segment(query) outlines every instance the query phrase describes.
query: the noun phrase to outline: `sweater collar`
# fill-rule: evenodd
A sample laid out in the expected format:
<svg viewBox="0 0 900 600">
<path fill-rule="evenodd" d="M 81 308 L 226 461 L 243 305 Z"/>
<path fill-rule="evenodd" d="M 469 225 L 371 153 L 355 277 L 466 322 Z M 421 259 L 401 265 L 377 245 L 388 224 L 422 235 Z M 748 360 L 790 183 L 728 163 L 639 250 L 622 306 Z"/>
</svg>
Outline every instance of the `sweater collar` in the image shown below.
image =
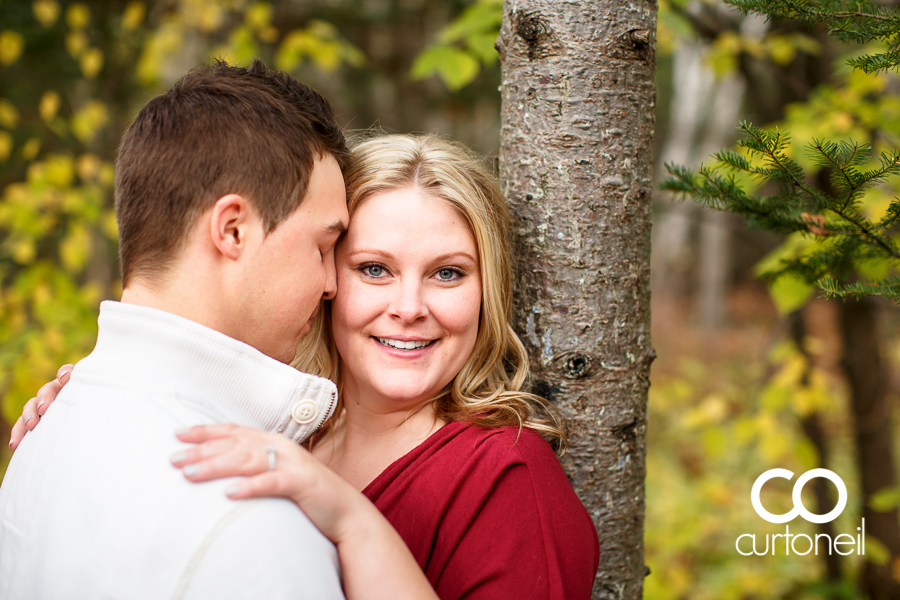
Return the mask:
<svg viewBox="0 0 900 600">
<path fill-rule="evenodd" d="M 215 422 L 233 423 L 284 434 L 298 443 L 309 437 L 333 412 L 336 403 L 337 387 L 329 380 L 304 373 L 263 354 L 251 346 L 195 322 L 158 309 L 105 300 L 100 307 L 98 340 L 94 351 L 77 365 L 73 376 L 88 377 L 121 387 L 174 397 Z"/>
</svg>

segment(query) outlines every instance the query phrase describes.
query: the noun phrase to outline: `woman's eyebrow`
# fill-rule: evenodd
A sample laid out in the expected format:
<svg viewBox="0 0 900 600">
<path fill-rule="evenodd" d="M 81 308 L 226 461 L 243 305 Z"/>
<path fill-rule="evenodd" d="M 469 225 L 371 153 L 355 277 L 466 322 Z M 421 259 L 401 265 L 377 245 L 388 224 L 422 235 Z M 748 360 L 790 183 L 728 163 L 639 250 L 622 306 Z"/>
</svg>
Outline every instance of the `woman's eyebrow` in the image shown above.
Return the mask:
<svg viewBox="0 0 900 600">
<path fill-rule="evenodd" d="M 478 263 L 478 260 L 467 252 L 452 252 L 436 257 L 433 262 L 443 262 L 464 259 L 474 263 Z"/>
<path fill-rule="evenodd" d="M 466 252 L 452 252 L 435 257 L 432 261 L 436 263 L 451 261 L 455 260 L 464 259 L 477 264 L 478 260 L 470 254 Z M 360 248 L 348 253 L 347 257 L 352 257 L 361 254 L 372 254 L 382 256 L 388 259 L 392 259 L 395 257 L 392 253 L 379 249 Z"/>
<path fill-rule="evenodd" d="M 392 253 L 382 250 L 378 249 L 360 248 L 348 253 L 350 257 L 361 254 L 373 254 L 381 256 L 390 259 L 394 258 L 394 255 Z"/>
</svg>

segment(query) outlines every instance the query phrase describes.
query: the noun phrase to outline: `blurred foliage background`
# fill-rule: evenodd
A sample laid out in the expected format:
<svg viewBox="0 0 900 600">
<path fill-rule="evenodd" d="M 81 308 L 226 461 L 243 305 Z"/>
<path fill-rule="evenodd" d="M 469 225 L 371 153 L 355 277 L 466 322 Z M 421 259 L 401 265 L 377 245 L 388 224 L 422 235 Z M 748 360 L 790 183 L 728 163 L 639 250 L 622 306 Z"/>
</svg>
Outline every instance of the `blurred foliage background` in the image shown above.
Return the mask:
<svg viewBox="0 0 900 600">
<path fill-rule="evenodd" d="M 6 436 L 26 400 L 65 363 L 84 357 L 94 345 L 98 302 L 120 294 L 111 188 L 117 140 L 141 105 L 192 67 L 216 56 L 244 64 L 256 56 L 316 87 L 334 103 L 340 121 L 348 130 L 427 131 L 456 137 L 486 155 L 498 152 L 499 67 L 493 45 L 500 18 L 500 0 L 166 0 L 130 1 L 0 0 L 0 436 Z M 740 556 L 734 548 L 738 534 L 780 532 L 755 515 L 748 496 L 753 482 L 762 471 L 779 466 L 800 473 L 825 464 L 845 479 L 851 503 L 834 525 L 835 532 L 854 532 L 865 509 L 897 521 L 900 488 L 861 489 L 858 460 L 859 419 L 854 416 L 847 360 L 858 342 L 848 343 L 840 301 L 820 299 L 812 285 L 790 278 L 762 280 L 757 276 L 776 270 L 780 260 L 814 250 L 816 240 L 808 235 L 747 231 L 742 219 L 658 192 L 655 200 L 653 254 L 653 337 L 659 356 L 652 374 L 648 456 L 645 595 L 648 599 L 867 598 L 865 575 L 877 566 L 881 577 L 900 580 L 895 541 L 867 540 L 866 557 Z M 844 57 L 865 51 L 833 41 L 821 28 L 745 15 L 714 0 L 661 0 L 659 17 L 656 158 L 662 180 L 666 162 L 696 167 L 713 152 L 734 144 L 740 119 L 789 130 L 793 135 L 792 157 L 804 162 L 803 145 L 813 137 L 869 143 L 877 150 L 900 147 L 900 84 L 895 71 L 868 76 L 845 67 Z M 894 305 L 876 299 L 867 305 L 875 326 L 864 336 L 874 354 L 880 404 L 874 419 L 896 432 L 898 320 Z M 863 198 L 874 215 L 897 195 L 897 181 L 888 181 Z M 789 507 L 791 483 L 772 481 L 764 501 L 773 512 Z M 878 278 L 893 273 L 894 266 L 883 262 L 862 266 Z M 893 436 L 883 464 L 894 478 Z M 796 532 L 817 533 L 813 526 L 796 520 Z M 807 508 L 821 501 L 810 484 Z M 824 488 L 825 503 L 835 501 L 834 488 Z M 4 445 L 0 469 L 10 458 Z"/>
</svg>

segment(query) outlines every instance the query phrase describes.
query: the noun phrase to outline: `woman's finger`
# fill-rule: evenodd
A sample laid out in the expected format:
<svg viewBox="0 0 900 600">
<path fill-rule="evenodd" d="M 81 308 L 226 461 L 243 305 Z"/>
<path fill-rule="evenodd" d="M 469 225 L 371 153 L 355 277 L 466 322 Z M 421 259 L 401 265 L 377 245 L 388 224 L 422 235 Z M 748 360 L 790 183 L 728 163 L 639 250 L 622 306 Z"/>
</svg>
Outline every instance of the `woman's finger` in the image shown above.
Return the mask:
<svg viewBox="0 0 900 600">
<path fill-rule="evenodd" d="M 185 477 L 191 481 L 197 482 L 230 477 L 256 475 L 268 471 L 268 456 L 265 450 L 254 450 L 245 446 L 243 447 L 236 447 L 230 451 L 207 457 L 196 462 L 188 463 L 183 463 L 182 470 Z"/>
<path fill-rule="evenodd" d="M 67 364 L 60 367 L 57 374 L 57 381 L 59 382 L 60 386 L 64 386 L 69 381 L 71 373 L 74 367 L 74 364 Z"/>
<path fill-rule="evenodd" d="M 33 430 L 40 418 L 37 408 L 38 400 L 35 396 L 27 402 L 23 408 L 22 417 L 25 428 L 29 431 Z"/>
<path fill-rule="evenodd" d="M 262 473 L 234 482 L 226 488 L 226 495 L 233 500 L 264 497 L 291 497 L 291 485 L 286 481 L 287 475 L 276 471 Z"/>
<path fill-rule="evenodd" d="M 63 385 L 57 380 L 54 380 L 43 385 L 39 390 L 36 397 L 37 404 L 35 408 L 37 416 L 43 416 L 51 403 L 55 401 Z"/>
<path fill-rule="evenodd" d="M 27 431 L 25 427 L 23 417 L 19 417 L 11 430 L 11 435 L 9 445 L 11 449 L 15 450 L 23 439 Z"/>
<path fill-rule="evenodd" d="M 238 440 L 231 438 L 219 438 L 188 447 L 173 454 L 170 458 L 171 463 L 178 468 L 188 465 L 211 459 L 225 454 L 235 452 Z"/>
<path fill-rule="evenodd" d="M 199 425 L 175 431 L 177 438 L 184 442 L 199 443 L 211 440 L 235 435 L 239 433 L 247 433 L 258 432 L 258 430 L 248 427 L 244 427 L 232 424 L 212 424 L 208 425 Z"/>
</svg>

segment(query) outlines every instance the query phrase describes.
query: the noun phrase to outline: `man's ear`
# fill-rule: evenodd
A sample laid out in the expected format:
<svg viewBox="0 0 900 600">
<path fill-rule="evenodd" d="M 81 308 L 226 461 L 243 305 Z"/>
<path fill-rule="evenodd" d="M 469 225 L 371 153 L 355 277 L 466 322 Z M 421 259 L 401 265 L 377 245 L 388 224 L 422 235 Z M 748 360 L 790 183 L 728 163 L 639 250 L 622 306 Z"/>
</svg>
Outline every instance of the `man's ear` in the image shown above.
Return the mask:
<svg viewBox="0 0 900 600">
<path fill-rule="evenodd" d="M 244 197 L 234 194 L 230 194 L 220 198 L 213 207 L 209 224 L 211 241 L 221 254 L 232 260 L 237 260 L 248 245 L 249 236 L 259 221 L 255 211 Z"/>
</svg>

